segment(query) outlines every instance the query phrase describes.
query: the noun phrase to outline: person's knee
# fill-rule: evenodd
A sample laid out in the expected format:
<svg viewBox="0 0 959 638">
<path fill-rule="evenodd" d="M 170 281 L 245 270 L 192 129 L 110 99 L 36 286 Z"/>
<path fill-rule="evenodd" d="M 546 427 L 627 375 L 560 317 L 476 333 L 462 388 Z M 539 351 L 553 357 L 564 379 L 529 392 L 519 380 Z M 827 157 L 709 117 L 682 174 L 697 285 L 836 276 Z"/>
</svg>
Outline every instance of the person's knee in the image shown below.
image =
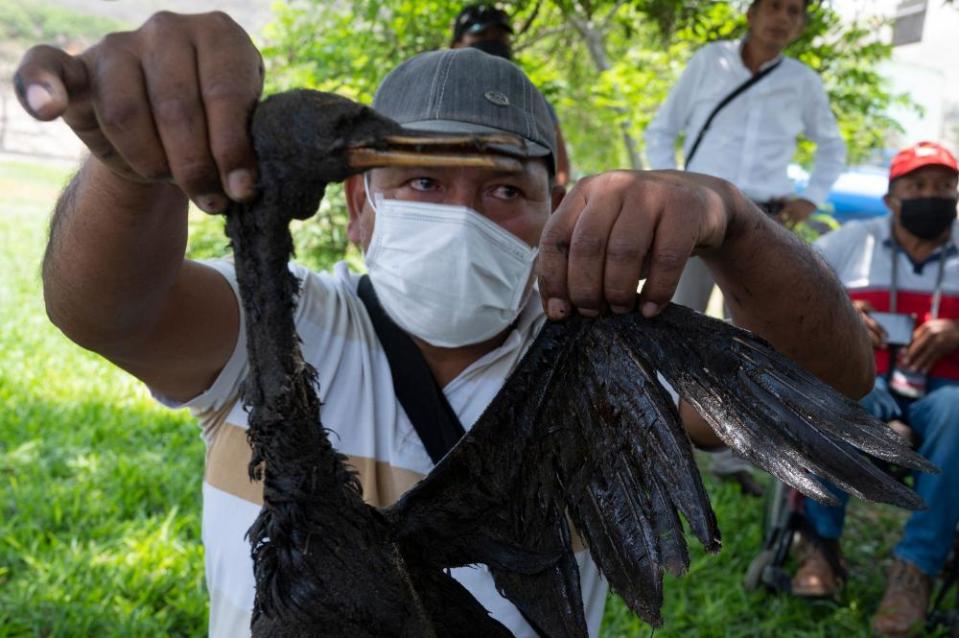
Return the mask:
<svg viewBox="0 0 959 638">
<path fill-rule="evenodd" d="M 910 410 L 910 425 L 919 431 L 924 439 L 933 439 L 952 442 L 959 448 L 959 386 L 950 386 L 937 389 L 915 403 Z"/>
<path fill-rule="evenodd" d="M 927 399 L 942 405 L 949 406 L 954 410 L 959 410 L 959 385 L 952 385 L 939 388 L 927 395 Z"/>
<path fill-rule="evenodd" d="M 921 410 L 926 411 L 936 416 L 959 416 L 959 386 L 949 386 L 935 390 L 919 401 L 917 403 L 915 407 Z"/>
</svg>

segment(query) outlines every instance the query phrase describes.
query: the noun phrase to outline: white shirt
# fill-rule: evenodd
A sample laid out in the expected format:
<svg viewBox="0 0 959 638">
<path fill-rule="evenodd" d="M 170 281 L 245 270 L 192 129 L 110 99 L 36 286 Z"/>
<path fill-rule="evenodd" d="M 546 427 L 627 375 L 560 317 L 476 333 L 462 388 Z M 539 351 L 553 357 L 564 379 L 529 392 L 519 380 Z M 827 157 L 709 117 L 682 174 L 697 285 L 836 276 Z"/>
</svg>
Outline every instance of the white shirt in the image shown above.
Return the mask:
<svg viewBox="0 0 959 638">
<path fill-rule="evenodd" d="M 395 395 L 390 368 L 367 312 L 356 292 L 359 277 L 340 262 L 331 273 L 317 273 L 291 264 L 291 271 L 302 281 L 295 314 L 295 324 L 302 341 L 303 358 L 316 368 L 323 425 L 329 430 L 331 441 L 357 471 L 367 504 L 388 507 L 431 470 L 434 465 Z M 157 398 L 172 407 L 189 407 L 200 420 L 207 448 L 203 493 L 202 537 L 205 551 L 207 588 L 210 596 L 209 635 L 213 638 L 241 638 L 249 635 L 254 593 L 253 566 L 246 534 L 262 506 L 262 484 L 250 482 L 246 469 L 252 452 L 246 439 L 248 414 L 236 397 L 248 370 L 244 318 L 242 314 L 239 337 L 229 361 L 209 389 L 183 405 Z M 535 294 L 502 345 L 474 362 L 442 390 L 466 430 L 476 422 L 537 335 L 546 318 Z M 535 638 L 536 634 L 510 602 L 498 593 L 487 567 L 461 567 L 450 571 L 492 615 L 518 637 Z M 580 546 L 576 554 L 590 636 L 598 636 L 608 587 L 588 553 Z M 238 288 L 232 264 L 227 261 L 206 262 L 227 279 L 236 294 Z"/>
<path fill-rule="evenodd" d="M 797 135 L 803 134 L 817 144 L 813 171 L 802 197 L 820 206 L 844 166 L 846 150 L 819 76 L 811 68 L 794 59 L 783 56 L 781 65 L 725 106 L 714 119 L 704 136 L 688 170 L 720 177 L 733 183 L 752 199 L 762 201 L 793 195 L 793 185 L 786 174 L 795 153 Z M 676 168 L 675 141 L 682 130 L 686 132 L 683 154 L 687 155 L 710 113 L 723 98 L 753 75 L 740 57 L 743 41 L 720 41 L 706 45 L 696 52 L 644 134 L 649 165 L 654 169 Z M 776 63 L 773 59 L 762 68 Z"/>
</svg>

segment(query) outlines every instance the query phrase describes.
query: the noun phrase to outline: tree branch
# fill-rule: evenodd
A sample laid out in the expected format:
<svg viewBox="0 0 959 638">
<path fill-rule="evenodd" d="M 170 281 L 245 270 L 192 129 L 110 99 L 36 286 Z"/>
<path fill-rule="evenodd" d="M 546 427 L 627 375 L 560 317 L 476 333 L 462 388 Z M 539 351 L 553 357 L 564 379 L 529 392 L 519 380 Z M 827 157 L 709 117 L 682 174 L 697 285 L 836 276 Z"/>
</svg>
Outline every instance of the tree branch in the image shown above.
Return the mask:
<svg viewBox="0 0 959 638">
<path fill-rule="evenodd" d="M 618 0 L 603 19 L 600 28 L 601 31 L 605 33 L 608 29 L 613 19 L 618 12 L 625 4 L 627 0 Z"/>
<path fill-rule="evenodd" d="M 596 69 L 602 73 L 612 68 L 605 50 L 605 33 L 593 27 L 590 22 L 579 17 L 570 15 L 568 19 L 574 28 L 580 35 L 584 41 Z M 629 158 L 631 167 L 638 170 L 643 168 L 643 163 L 639 151 L 637 142 L 630 132 L 630 121 L 626 110 L 622 107 L 614 107 L 614 110 L 624 118 L 619 123 L 622 136 Z M 620 91 L 614 87 L 615 92 L 618 98 L 622 98 Z"/>
<path fill-rule="evenodd" d="M 568 31 L 567 25 L 563 25 L 552 29 L 548 29 L 537 33 L 529 38 L 525 39 L 521 45 L 514 46 L 514 51 L 521 51 L 553 36 L 562 34 Z"/>
<path fill-rule="evenodd" d="M 540 10 L 542 6 L 542 0 L 537 0 L 532 12 L 529 17 L 516 34 L 518 36 L 526 35 L 525 34 L 530 28 L 538 16 Z"/>
</svg>

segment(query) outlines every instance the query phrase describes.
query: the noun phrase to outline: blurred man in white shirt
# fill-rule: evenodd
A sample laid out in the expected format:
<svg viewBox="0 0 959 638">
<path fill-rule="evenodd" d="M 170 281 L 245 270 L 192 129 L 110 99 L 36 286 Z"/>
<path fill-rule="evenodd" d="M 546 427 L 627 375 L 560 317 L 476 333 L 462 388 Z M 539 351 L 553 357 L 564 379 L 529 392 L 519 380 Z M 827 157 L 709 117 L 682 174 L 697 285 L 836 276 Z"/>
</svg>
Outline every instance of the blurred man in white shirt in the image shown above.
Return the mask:
<svg viewBox="0 0 959 638">
<path fill-rule="evenodd" d="M 806 24 L 809 0 L 754 0 L 748 10 L 749 33 L 743 40 L 710 42 L 695 54 L 645 132 L 646 152 L 651 169 L 677 168 L 675 145 L 680 133 L 686 133 L 683 148 L 686 170 L 724 178 L 735 184 L 762 209 L 790 225 L 808 218 L 823 201 L 845 164 L 845 147 L 819 76 L 805 64 L 782 55 L 786 47 L 800 37 Z M 715 282 L 701 260 L 693 257 L 687 264 L 672 301 L 705 312 Z M 795 153 L 797 136 L 802 134 L 817 144 L 813 172 L 805 189 L 797 198 L 786 170 Z M 713 473 L 737 480 L 744 493 L 758 495 L 762 489 L 751 479 L 749 464 L 726 451 L 714 455 Z M 728 102 L 711 118 L 718 105 L 741 85 L 760 74 L 764 76 Z"/>
<path fill-rule="evenodd" d="M 719 102 L 745 81 L 773 65 L 779 65 L 765 77 L 728 103 L 715 117 L 704 135 L 692 161 L 687 160 L 685 169 L 729 179 L 768 212 L 778 215 L 783 221 L 798 222 L 810 216 L 823 201 L 845 163 L 845 148 L 818 74 L 801 62 L 783 55 L 784 49 L 801 35 L 806 23 L 808 0 L 755 0 L 748 9 L 749 33 L 742 41 L 718 41 L 702 47 L 691 60 L 644 135 L 651 169 L 676 168 L 675 142 L 682 131 L 686 134 L 683 152 L 686 157 L 707 119 Z M 793 197 L 793 185 L 786 172 L 801 133 L 817 144 L 814 166 L 807 188 L 797 197 Z M 711 281 L 695 290 L 681 284 L 674 301 L 704 311 L 713 285 Z"/>
</svg>

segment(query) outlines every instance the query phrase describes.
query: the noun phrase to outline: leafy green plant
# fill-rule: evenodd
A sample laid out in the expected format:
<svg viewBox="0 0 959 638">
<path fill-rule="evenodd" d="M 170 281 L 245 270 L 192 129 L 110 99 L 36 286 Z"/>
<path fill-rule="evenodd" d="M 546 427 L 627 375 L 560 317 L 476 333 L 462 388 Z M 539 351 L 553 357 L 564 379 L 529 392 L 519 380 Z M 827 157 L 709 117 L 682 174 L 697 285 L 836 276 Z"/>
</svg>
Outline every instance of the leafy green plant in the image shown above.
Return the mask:
<svg viewBox="0 0 959 638">
<path fill-rule="evenodd" d="M 41 294 L 39 267 L 46 236 L 46 221 L 56 193 L 69 174 L 65 169 L 7 162 L 0 164 L 0 342 L 0 636 L 204 636 L 207 611 L 199 517 L 203 451 L 198 429 L 186 413 L 168 411 L 157 405 L 139 383 L 100 358 L 68 342 L 47 320 Z"/>
</svg>

